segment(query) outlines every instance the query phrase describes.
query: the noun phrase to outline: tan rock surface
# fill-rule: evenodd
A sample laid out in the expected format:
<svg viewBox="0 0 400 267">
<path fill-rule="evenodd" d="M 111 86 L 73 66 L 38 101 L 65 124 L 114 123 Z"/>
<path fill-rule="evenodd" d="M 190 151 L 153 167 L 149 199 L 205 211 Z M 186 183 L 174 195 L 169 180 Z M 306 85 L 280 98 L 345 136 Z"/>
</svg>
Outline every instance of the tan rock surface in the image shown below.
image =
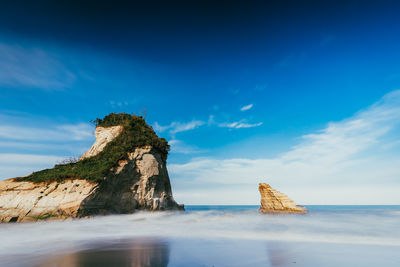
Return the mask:
<svg viewBox="0 0 400 267">
<path fill-rule="evenodd" d="M 43 219 L 75 217 L 77 214 L 82 201 L 90 195 L 97 185 L 84 180 L 74 179 L 76 180 L 66 180 L 62 183 L 55 182 L 47 183 L 17 182 L 12 179 L 8 180 L 0 181 L 0 222 L 18 221 L 34 221 L 39 219 Z"/>
<path fill-rule="evenodd" d="M 94 156 L 102 152 L 106 145 L 113 140 L 122 132 L 123 128 L 122 126 L 118 125 L 117 126 L 107 127 L 96 127 L 95 135 L 96 139 L 95 143 L 91 147 L 88 152 L 84 153 L 79 159 L 80 160 Z"/>
<path fill-rule="evenodd" d="M 259 183 L 259 189 L 261 196 L 261 206 L 259 211 L 265 213 L 294 213 L 303 214 L 308 212 L 306 208 L 301 206 L 297 206 L 293 200 L 292 200 L 284 194 L 276 190 L 269 185 L 265 183 Z"/>
</svg>

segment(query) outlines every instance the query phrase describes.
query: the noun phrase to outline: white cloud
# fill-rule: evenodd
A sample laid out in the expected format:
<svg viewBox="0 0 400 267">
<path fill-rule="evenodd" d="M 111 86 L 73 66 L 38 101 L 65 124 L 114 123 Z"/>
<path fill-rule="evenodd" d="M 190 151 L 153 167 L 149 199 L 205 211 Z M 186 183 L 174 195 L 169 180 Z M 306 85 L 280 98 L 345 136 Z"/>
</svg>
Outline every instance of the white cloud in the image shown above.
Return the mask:
<svg viewBox="0 0 400 267">
<path fill-rule="evenodd" d="M 129 103 L 126 101 L 111 101 L 109 102 L 113 109 L 114 108 L 119 108 L 125 106 L 129 106 Z"/>
<path fill-rule="evenodd" d="M 171 127 L 169 125 L 165 126 L 161 126 L 158 122 L 155 122 L 153 126 L 154 130 L 157 132 L 161 133 L 165 131 Z"/>
<path fill-rule="evenodd" d="M 33 47 L 23 47 L 19 45 L 3 43 L 0 43 L 0 85 L 2 86 L 38 88 L 48 90 L 59 90 L 69 87 L 75 82 L 76 78 L 75 74 L 70 71 L 60 60 L 57 56 L 51 54 L 41 49 Z"/>
<path fill-rule="evenodd" d="M 215 120 L 214 119 L 214 115 L 210 115 L 208 120 L 207 125 L 210 126 L 216 124 Z"/>
<path fill-rule="evenodd" d="M 193 120 L 189 122 L 181 123 L 183 122 L 172 122 L 171 124 L 163 126 L 156 122 L 154 123 L 153 127 L 156 132 L 160 133 L 168 131 L 171 136 L 173 136 L 177 133 L 191 130 L 195 129 L 204 125 L 211 126 L 216 125 L 219 127 L 235 129 L 247 128 L 251 128 L 260 126 L 264 123 L 261 122 L 252 124 L 245 121 L 247 120 L 243 120 L 236 122 L 230 122 L 218 123 L 215 119 L 215 115 L 210 115 L 207 122 L 199 120 Z"/>
<path fill-rule="evenodd" d="M 69 124 L 57 126 L 56 130 L 61 130 L 68 135 L 69 135 L 72 140 L 85 140 L 92 139 L 94 135 L 94 131 L 93 127 L 89 124 L 85 123 L 79 123 L 77 124 Z"/>
<path fill-rule="evenodd" d="M 173 122 L 169 125 L 165 126 L 162 126 L 156 122 L 154 124 L 154 130 L 161 133 L 167 130 L 169 130 L 170 135 L 174 135 L 179 132 L 183 132 L 195 129 L 205 124 L 205 122 L 198 120 L 192 120 L 192 121 L 184 123 L 180 122 Z"/>
<path fill-rule="evenodd" d="M 57 161 L 65 159 L 63 157 L 55 156 L 42 155 L 22 154 L 4 153 L 0 153 L 0 161 L 2 164 L 13 165 L 19 165 L 22 161 L 26 166 L 30 166 L 38 164 L 46 164 L 50 163 L 55 164 Z"/>
<path fill-rule="evenodd" d="M 235 95 L 239 94 L 240 90 L 241 89 L 235 89 L 231 91 L 233 95 Z"/>
<path fill-rule="evenodd" d="M 79 157 L 85 150 L 86 152 L 94 140 L 93 127 L 89 124 L 85 123 L 69 124 L 58 124 L 41 122 L 41 118 L 12 116 L 0 115 L 0 178 L 7 178 L 25 175 L 38 170 L 51 167 L 57 162 L 69 157 Z"/>
<path fill-rule="evenodd" d="M 24 176 L 36 171 L 47 168 L 51 168 L 58 162 L 62 161 L 65 157 L 46 155 L 23 154 L 5 153 L 0 153 L 0 168 L 1 172 L 0 175 L 0 179 L 10 178 Z"/>
<path fill-rule="evenodd" d="M 51 126 L 47 128 L 32 127 L 19 125 L 0 125 L 0 138 L 3 139 L 17 140 L 32 141 L 65 141 L 63 142 L 72 141 L 87 140 L 93 138 L 93 129 L 91 125 L 86 123 L 73 124 Z"/>
<path fill-rule="evenodd" d="M 188 154 L 193 154 L 202 153 L 206 152 L 206 151 L 194 146 L 189 145 L 182 141 L 180 140 L 175 139 L 168 141 L 171 147 L 171 153 Z"/>
<path fill-rule="evenodd" d="M 189 131 L 187 130 L 192 130 L 201 126 L 205 124 L 203 121 L 195 120 L 192 121 L 187 123 L 174 122 L 171 124 L 171 128 L 170 133 L 173 134 L 180 132 Z"/>
<path fill-rule="evenodd" d="M 241 108 L 240 111 L 245 111 L 250 110 L 253 106 L 253 104 L 248 104 L 250 105 L 246 105 Z"/>
<path fill-rule="evenodd" d="M 237 122 L 227 123 L 221 123 L 217 126 L 221 127 L 232 128 L 236 129 L 245 128 L 251 128 L 260 126 L 264 123 L 261 122 L 253 124 L 246 123 L 241 121 Z"/>
<path fill-rule="evenodd" d="M 194 159 L 185 164 L 170 164 L 169 168 L 177 198 L 181 202 L 189 204 L 259 204 L 258 182 L 267 182 L 281 191 L 286 193 L 299 203 L 308 204 L 400 204 L 400 194 L 394 192 L 400 189 L 400 156 L 398 150 L 390 150 L 390 144 L 398 142 L 400 119 L 400 90 L 388 94 L 375 104 L 345 120 L 328 124 L 325 128 L 316 133 L 303 136 L 302 141 L 285 153 L 274 158 L 245 159 L 241 158 L 225 159 L 202 158 Z M 203 195 L 203 199 L 190 198 L 191 194 Z M 391 134 L 395 138 L 388 138 Z"/>
<path fill-rule="evenodd" d="M 41 142 L 33 141 L 35 142 L 28 142 L 21 140 L 16 141 L 12 141 L 6 140 L 8 141 L 0 141 L 0 151 L 8 150 L 11 151 L 36 151 L 41 152 L 45 151 L 58 152 L 62 151 L 67 153 L 82 154 L 88 150 L 89 146 L 86 147 L 77 145 L 77 146 L 72 145 L 69 143 L 59 143 L 55 144 L 54 142 L 49 143 Z"/>
<path fill-rule="evenodd" d="M 265 84 L 257 84 L 254 89 L 254 91 L 262 92 L 263 91 L 268 87 L 268 83 L 263 83 Z"/>
</svg>

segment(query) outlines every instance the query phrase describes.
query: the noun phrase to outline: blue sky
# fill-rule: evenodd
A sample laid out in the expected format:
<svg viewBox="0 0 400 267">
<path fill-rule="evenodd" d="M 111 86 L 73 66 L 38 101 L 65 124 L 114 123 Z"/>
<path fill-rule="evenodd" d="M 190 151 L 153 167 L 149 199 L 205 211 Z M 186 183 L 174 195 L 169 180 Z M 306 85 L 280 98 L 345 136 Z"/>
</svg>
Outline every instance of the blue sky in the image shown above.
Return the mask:
<svg viewBox="0 0 400 267">
<path fill-rule="evenodd" d="M 400 49 L 399 4 L 394 1 L 302 1 L 213 3 L 208 1 L 187 3 L 181 2 L 153 5 L 99 4 L 89 1 L 80 5 L 73 1 L 58 6 L 46 0 L 33 3 L 21 1 L 5 5 L 0 14 L 0 179 L 28 174 L 32 171 L 51 166 L 66 157 L 79 156 L 94 142 L 93 128 L 88 121 L 112 112 L 146 113 L 146 118 L 159 135 L 168 139 L 172 147 L 168 162 L 176 201 L 188 204 L 258 204 L 257 182 L 268 182 L 301 203 L 310 204 L 400 204 L 398 119 L 400 114 Z"/>
</svg>

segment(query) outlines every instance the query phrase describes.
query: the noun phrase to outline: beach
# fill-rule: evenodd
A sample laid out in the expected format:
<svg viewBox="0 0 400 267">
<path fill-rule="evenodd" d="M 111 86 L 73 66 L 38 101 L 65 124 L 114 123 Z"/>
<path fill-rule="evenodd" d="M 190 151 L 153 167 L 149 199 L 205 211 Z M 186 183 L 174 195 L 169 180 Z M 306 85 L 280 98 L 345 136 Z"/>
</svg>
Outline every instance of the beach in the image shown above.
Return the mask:
<svg viewBox="0 0 400 267">
<path fill-rule="evenodd" d="M 307 206 L 310 212 L 306 215 L 281 215 L 259 214 L 257 210 L 258 206 L 187 206 L 186 212 L 161 212 L 157 213 L 141 212 L 129 215 L 108 216 L 68 221 L 49 221 L 37 223 L 0 224 L 2 240 L 0 247 L 0 266 L 399 266 L 400 231 L 398 227 L 400 216 L 400 206 Z"/>
</svg>

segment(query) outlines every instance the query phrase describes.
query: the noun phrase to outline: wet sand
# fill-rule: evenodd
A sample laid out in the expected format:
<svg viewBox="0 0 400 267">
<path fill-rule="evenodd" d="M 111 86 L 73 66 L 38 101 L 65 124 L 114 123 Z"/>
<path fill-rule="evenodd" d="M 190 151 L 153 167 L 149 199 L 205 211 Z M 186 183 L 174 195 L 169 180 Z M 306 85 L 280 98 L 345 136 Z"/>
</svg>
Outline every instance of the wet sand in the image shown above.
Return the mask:
<svg viewBox="0 0 400 267">
<path fill-rule="evenodd" d="M 356 245 L 350 245 L 302 242 L 273 242 L 222 240 L 159 240 L 151 238 L 145 239 L 125 241 L 109 244 L 90 244 L 86 249 L 72 253 L 47 255 L 33 259 L 26 258 L 24 265 L 43 267 L 57 266 L 61 267 L 78 266 L 98 267 L 107 266 L 136 266 L 140 267 L 151 266 L 273 266 L 300 266 L 309 267 L 330 266 L 334 267 L 341 266 L 399 266 L 398 247 L 386 246 Z"/>
<path fill-rule="evenodd" d="M 311 212 L 307 215 L 266 215 L 258 213 L 256 207 L 195 207 L 184 213 L 140 213 L 129 215 L 109 216 L 83 220 L 0 225 L 0 266 L 137 266 L 275 266 L 334 267 L 375 266 L 396 267 L 400 266 L 400 230 L 398 226 L 400 219 L 400 207 L 325 207 L 308 207 Z"/>
</svg>

